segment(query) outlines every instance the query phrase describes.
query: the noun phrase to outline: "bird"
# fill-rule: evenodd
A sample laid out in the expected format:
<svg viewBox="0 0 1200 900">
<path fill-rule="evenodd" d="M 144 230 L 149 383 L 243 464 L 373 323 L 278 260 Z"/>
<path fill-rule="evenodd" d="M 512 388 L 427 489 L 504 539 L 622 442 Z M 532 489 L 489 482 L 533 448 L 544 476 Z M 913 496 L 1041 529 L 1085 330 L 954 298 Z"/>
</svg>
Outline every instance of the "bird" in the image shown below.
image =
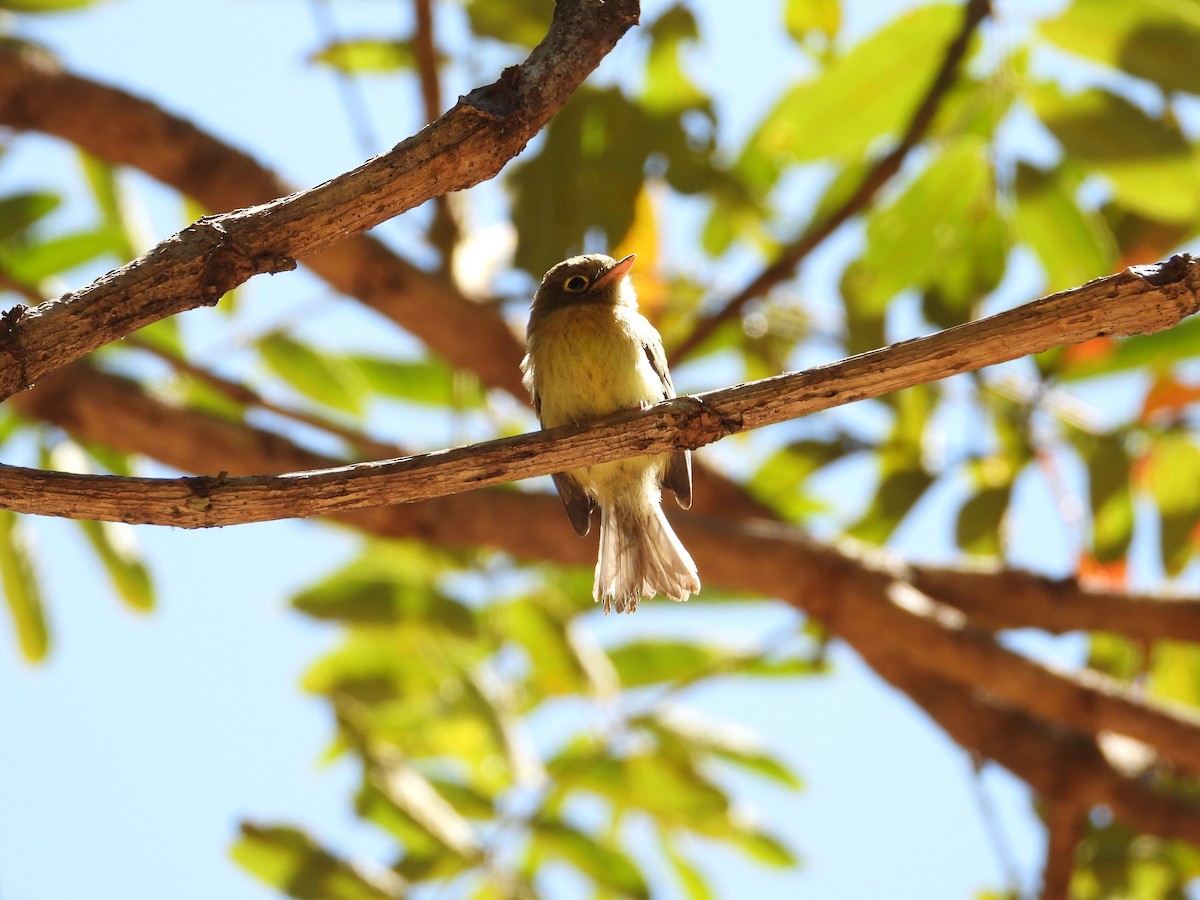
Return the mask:
<svg viewBox="0 0 1200 900">
<path fill-rule="evenodd" d="M 676 396 L 660 334 L 638 310 L 636 293 L 629 277 L 636 255 L 616 260 L 602 253 L 569 257 L 546 271 L 533 299 L 527 331 L 527 352 L 520 367 L 542 428 L 580 423 L 621 410 L 642 408 Z M 555 474 L 553 480 L 572 526 L 580 537 L 588 535 L 597 509 L 600 515 L 600 542 L 592 596 L 607 612 L 633 613 L 642 599 L 661 594 L 681 602 L 701 590 L 696 564 L 669 524 L 661 507 L 661 488 L 671 490 L 682 509 L 690 508 L 692 496 L 690 451 L 680 450 L 600 463 Z"/>
</svg>

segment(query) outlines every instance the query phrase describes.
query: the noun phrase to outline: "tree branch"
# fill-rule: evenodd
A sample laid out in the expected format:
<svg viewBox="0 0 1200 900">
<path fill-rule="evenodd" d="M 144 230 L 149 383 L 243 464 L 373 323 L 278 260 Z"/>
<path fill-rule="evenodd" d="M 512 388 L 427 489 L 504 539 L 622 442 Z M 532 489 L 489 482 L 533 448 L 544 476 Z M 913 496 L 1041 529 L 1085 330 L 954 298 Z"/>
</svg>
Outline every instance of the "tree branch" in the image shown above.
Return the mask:
<svg viewBox="0 0 1200 900">
<path fill-rule="evenodd" d="M 649 409 L 625 411 L 591 422 L 403 459 L 274 476 L 155 479 L 70 474 L 6 467 L 0 469 L 0 507 L 19 512 L 186 527 L 206 527 L 324 514 L 362 507 L 421 500 L 598 463 L 683 447 L 694 449 L 723 437 L 1071 343 L 1103 336 L 1153 332 L 1168 328 L 1200 308 L 1200 264 L 1186 255 L 1160 265 L 1128 270 L 984 319 L 829 365 L 661 403 Z"/>
<path fill-rule="evenodd" d="M 725 322 L 739 315 L 750 301 L 765 294 L 774 286 L 792 276 L 797 266 L 818 246 L 847 221 L 866 208 L 877 193 L 900 169 L 907 156 L 924 137 L 944 97 L 954 83 L 972 37 L 985 18 L 991 14 L 991 0 L 967 0 L 961 29 L 947 47 L 942 64 L 897 145 L 873 165 L 852 195 L 824 219 L 812 224 L 797 240 L 783 249 L 771 264 L 736 294 L 725 302 L 718 311 L 698 322 L 689 335 L 671 351 L 672 363 L 685 357 Z"/>
<path fill-rule="evenodd" d="M 294 260 L 320 251 L 441 194 L 469 187 L 495 175 L 543 126 L 639 16 L 636 0 L 611 0 L 607 3 L 559 0 L 549 32 L 521 67 L 506 70 L 498 82 L 472 92 L 441 118 L 389 152 L 319 186 L 258 207 L 202 219 L 133 262 L 75 293 L 30 310 L 10 311 L 0 331 L 0 400 L 25 388 L 55 368 L 150 323 L 185 310 L 216 303 L 225 292 L 260 272 L 278 272 L 294 266 Z"/>
</svg>

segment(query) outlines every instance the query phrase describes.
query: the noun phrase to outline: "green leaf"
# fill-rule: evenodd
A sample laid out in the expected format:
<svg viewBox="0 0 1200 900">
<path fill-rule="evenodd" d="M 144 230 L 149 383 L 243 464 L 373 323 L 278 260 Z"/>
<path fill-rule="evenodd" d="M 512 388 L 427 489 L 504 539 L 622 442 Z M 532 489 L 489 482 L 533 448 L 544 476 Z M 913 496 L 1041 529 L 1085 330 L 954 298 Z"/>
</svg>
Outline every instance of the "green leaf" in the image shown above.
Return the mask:
<svg viewBox="0 0 1200 900">
<path fill-rule="evenodd" d="M 1017 168 L 1015 199 L 1015 223 L 1018 237 L 1035 252 L 1046 274 L 1048 291 L 1056 291 L 1082 284 L 1102 273 L 1112 271 L 1117 258 L 1116 242 L 1103 217 L 1097 213 L 1086 210 L 1077 202 L 1074 190 L 1068 190 L 1065 184 L 1066 175 L 1062 170 L 1044 171 L 1021 162 Z"/>
<path fill-rule="evenodd" d="M 708 98 L 687 75 L 681 59 L 689 46 L 696 43 L 699 35 L 694 15 L 686 6 L 677 3 L 660 15 L 646 30 L 650 45 L 642 87 L 641 101 L 645 109 L 655 113 L 676 112 L 688 109 L 709 109 L 711 104 Z"/>
<path fill-rule="evenodd" d="M 867 224 L 867 250 L 855 268 L 855 296 L 868 313 L 881 311 L 896 294 L 909 287 L 927 287 L 937 290 L 943 303 L 960 311 L 960 322 L 971 304 L 997 285 L 1004 270 L 1006 249 L 1004 228 L 995 209 L 994 189 L 989 146 L 979 138 L 969 136 L 953 141 L 893 202 L 871 214 Z"/>
<path fill-rule="evenodd" d="M 55 12 L 80 8 L 94 4 L 98 0 L 0 0 L 0 9 L 21 13 L 38 13 Z"/>
<path fill-rule="evenodd" d="M 126 208 L 127 203 L 118 180 L 116 166 L 80 150 L 80 161 L 94 198 L 103 218 L 105 229 L 111 237 L 110 251 L 122 261 L 131 260 L 137 255 Z"/>
<path fill-rule="evenodd" d="M 411 41 L 402 39 L 361 38 L 333 42 L 313 55 L 310 60 L 349 74 L 380 74 L 415 68 L 415 55 Z"/>
<path fill-rule="evenodd" d="M 974 555 L 999 556 L 1002 552 L 1002 526 L 1011 499 L 1012 483 L 981 486 L 960 508 L 957 519 L 955 536 L 958 547 L 966 553 Z"/>
<path fill-rule="evenodd" d="M 1200 92 L 1200 8 L 1190 0 L 1074 0 L 1059 16 L 1041 23 L 1039 29 L 1042 35 L 1068 51 L 1155 82 L 1165 91 Z"/>
<path fill-rule="evenodd" d="M 1030 90 L 1030 98 L 1037 114 L 1062 145 L 1069 161 L 1074 161 L 1104 176 L 1111 184 L 1115 200 L 1124 207 L 1145 216 L 1168 222 L 1193 222 L 1200 212 L 1200 172 L 1191 147 L 1175 121 L 1153 118 L 1126 99 L 1096 88 L 1067 97 L 1055 86 L 1043 84 Z"/>
<path fill-rule="evenodd" d="M 492 620 L 504 635 L 518 643 L 524 650 L 530 669 L 529 682 L 539 696 L 569 695 L 578 692 L 588 685 L 587 675 L 567 635 L 567 622 L 552 614 L 542 605 L 528 598 L 518 600 L 495 606 L 490 611 Z"/>
<path fill-rule="evenodd" d="M 61 202 L 61 198 L 56 194 L 48 192 L 24 192 L 0 198 L 0 241 L 5 241 L 21 233 L 57 208 Z"/>
<path fill-rule="evenodd" d="M 49 647 L 49 636 L 33 550 L 20 517 L 16 513 L 0 510 L 0 580 L 22 654 L 30 662 L 40 662 L 46 657 Z"/>
<path fill-rule="evenodd" d="M 1200 517 L 1200 447 L 1186 435 L 1179 433 L 1170 433 L 1159 438 L 1152 447 L 1146 462 L 1145 482 L 1161 518 L 1160 538 L 1163 563 L 1168 575 L 1175 576 L 1183 569 L 1195 551 L 1196 525 Z"/>
<path fill-rule="evenodd" d="M 699 672 L 716 668 L 729 659 L 729 655 L 720 648 L 680 640 L 642 639 L 609 650 L 609 656 L 625 688 L 632 688 L 693 677 Z"/>
<path fill-rule="evenodd" d="M 678 849 L 664 831 L 661 836 L 661 844 L 664 854 L 670 863 L 685 893 L 688 900 L 716 900 L 716 896 L 701 873 Z"/>
<path fill-rule="evenodd" d="M 767 504 L 784 518 L 793 521 L 815 511 L 814 503 L 803 488 L 808 478 L 819 469 L 859 449 L 843 436 L 828 440 L 812 439 L 794 442 L 775 451 L 763 462 L 746 485 L 756 499 Z"/>
<path fill-rule="evenodd" d="M 507 183 L 514 194 L 513 221 L 519 236 L 515 265 L 539 277 L 550 264 L 582 249 L 585 238 L 592 230 L 600 231 L 609 246 L 616 244 L 630 229 L 655 126 L 640 107 L 614 88 L 579 90 L 546 128 L 544 145 L 539 155 L 515 168 Z"/>
<path fill-rule="evenodd" d="M 737 163 L 737 170 L 758 195 L 771 187 L 785 164 L 829 158 L 855 159 L 863 155 L 872 144 L 901 130 L 927 90 L 944 55 L 944 50 L 961 24 L 961 5 L 937 4 L 908 12 L 833 61 L 820 75 L 789 90 L 760 124 Z"/>
<path fill-rule="evenodd" d="M 244 822 L 241 826 L 242 835 L 231 849 L 231 855 L 241 866 L 268 885 L 298 900 L 394 900 L 406 893 L 403 881 L 393 873 L 383 872 L 370 879 L 352 865 L 319 846 L 313 839 L 298 829 L 280 826 L 261 826 Z"/>
<path fill-rule="evenodd" d="M 1122 431 L 1093 436 L 1077 435 L 1075 441 L 1088 470 L 1090 507 L 1092 512 L 1092 554 L 1101 563 L 1113 562 L 1125 558 L 1132 538 L 1134 512 L 1130 481 L 1131 460 L 1126 445 L 1127 436 Z"/>
<path fill-rule="evenodd" d="M 733 836 L 734 843 L 749 856 L 766 864 L 782 868 L 796 867 L 798 861 L 791 851 L 775 838 L 763 831 L 747 827 L 734 829 Z"/>
<path fill-rule="evenodd" d="M 847 530 L 848 535 L 862 541 L 875 544 L 884 544 L 933 482 L 934 477 L 918 464 L 911 461 L 891 463 L 885 461 L 881 481 L 867 510 L 858 521 Z"/>
<path fill-rule="evenodd" d="M 31 285 L 38 285 L 47 277 L 65 272 L 90 262 L 108 253 L 114 253 L 121 244 L 121 236 L 108 227 L 95 230 L 77 232 L 49 239 L 35 245 L 14 250 L 10 248 L 0 252 L 0 264 L 8 274 L 20 282 Z"/>
<path fill-rule="evenodd" d="M 409 816 L 440 844 L 465 860 L 477 861 L 481 853 L 481 846 L 472 824 L 438 793 L 434 785 L 412 765 L 396 752 L 381 755 L 370 776 L 372 784 L 391 802 Z"/>
<path fill-rule="evenodd" d="M 650 895 L 649 887 L 636 865 L 618 849 L 560 821 L 539 815 L 532 823 L 534 847 L 538 851 L 564 859 L 589 876 L 599 887 L 612 891 L 621 896 L 648 899 Z"/>
<path fill-rule="evenodd" d="M 449 406 L 456 409 L 479 408 L 483 403 L 485 395 L 476 378 L 438 359 L 403 361 L 356 355 L 347 357 L 347 361 L 356 367 L 372 390 L 384 396 L 406 401 L 434 406 Z"/>
<path fill-rule="evenodd" d="M 263 338 L 258 345 L 263 361 L 268 368 L 301 394 L 332 408 L 360 415 L 363 408 L 365 386 L 358 370 L 343 359 L 317 350 L 281 334 L 276 333 Z"/>
<path fill-rule="evenodd" d="M 787 0 L 784 13 L 785 27 L 790 36 L 798 42 L 804 43 L 813 31 L 821 34 L 828 42 L 836 37 L 841 24 L 841 13 L 839 0 Z"/>
<path fill-rule="evenodd" d="M 1115 341 L 1110 353 L 1084 356 L 1055 365 L 1054 376 L 1064 381 L 1081 380 L 1140 369 L 1164 369 L 1184 360 L 1200 356 L 1200 319 L 1191 318 L 1184 321 L 1170 329 L 1156 334 L 1134 336 Z"/>
<path fill-rule="evenodd" d="M 147 612 L 153 609 L 155 604 L 154 590 L 148 569 L 143 561 L 132 526 L 125 523 L 90 521 L 79 521 L 79 525 L 88 541 L 99 558 L 118 596 L 131 608 L 140 612 Z"/>
<path fill-rule="evenodd" d="M 507 0 L 501 3 L 494 0 L 467 0 L 466 8 L 471 29 L 477 36 L 486 37 L 528 48 L 540 42 L 548 30 L 554 10 L 554 0 Z"/>
<path fill-rule="evenodd" d="M 1150 692 L 1153 697 L 1185 704 L 1193 707 L 1200 706 L 1200 652 L 1194 644 L 1169 641 L 1158 641 L 1153 646 L 1151 653 L 1150 676 Z"/>
<path fill-rule="evenodd" d="M 690 716 L 658 713 L 634 720 L 631 724 L 638 724 L 647 728 L 657 736 L 664 750 L 700 756 L 710 755 L 771 780 L 790 789 L 799 790 L 803 785 L 800 779 L 778 760 L 763 750 L 755 740 L 748 738 L 738 730 Z"/>
</svg>

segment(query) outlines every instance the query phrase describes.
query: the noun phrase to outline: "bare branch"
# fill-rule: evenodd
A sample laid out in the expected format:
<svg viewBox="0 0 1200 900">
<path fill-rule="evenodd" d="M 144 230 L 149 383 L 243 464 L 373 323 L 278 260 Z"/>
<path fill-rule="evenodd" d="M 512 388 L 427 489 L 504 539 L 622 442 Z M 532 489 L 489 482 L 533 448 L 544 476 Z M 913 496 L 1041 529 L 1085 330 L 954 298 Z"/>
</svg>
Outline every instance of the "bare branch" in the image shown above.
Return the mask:
<svg viewBox="0 0 1200 900">
<path fill-rule="evenodd" d="M 685 447 L 696 448 L 726 436 L 1071 343 L 1106 335 L 1126 335 L 1164 330 L 1200 308 L 1200 264 L 1184 255 L 1162 265 L 1128 270 L 984 319 L 829 365 L 662 403 L 648 409 L 624 411 L 583 425 L 570 426 L 404 459 L 277 476 L 139 479 L 57 473 L 6 467 L 0 470 L 0 508 L 29 513 L 187 527 L 205 527 L 327 514 L 347 509 L 428 499 L 462 491 L 558 472 L 585 465 Z"/>
<path fill-rule="evenodd" d="M 872 166 L 852 195 L 825 218 L 813 224 L 796 241 L 784 248 L 771 264 L 736 294 L 725 302 L 718 311 L 698 322 L 689 335 L 671 353 L 672 363 L 683 358 L 707 338 L 723 323 L 739 315 L 750 301 L 767 293 L 771 288 L 790 277 L 800 263 L 835 231 L 855 215 L 864 210 L 878 192 L 900 169 L 907 156 L 924 137 L 944 97 L 954 83 L 970 42 L 983 20 L 991 14 L 991 0 L 967 0 L 961 29 L 948 46 L 941 66 L 896 146 Z"/>
<path fill-rule="evenodd" d="M 781 599 L 827 624 L 880 672 L 894 664 L 986 695 L 1012 708 L 1093 736 L 1105 731 L 1128 735 L 1149 744 L 1183 771 L 1200 772 L 1200 726 L 1195 713 L 1151 706 L 1103 676 L 1071 677 L 1057 673 L 1001 647 L 988 634 L 969 628 L 962 614 L 930 600 L 903 582 L 903 571 L 880 553 L 856 552 L 817 544 L 790 527 L 773 523 L 734 523 L 687 515 L 672 522 L 710 582 Z M 196 412 L 171 408 L 145 395 L 135 385 L 81 366 L 69 367 L 17 401 L 23 409 L 78 433 L 131 451 L 143 447 L 168 464 L 193 471 L 217 468 L 265 471 L 320 465 L 328 459 L 298 448 L 278 436 Z M 562 521 L 561 510 L 553 496 L 512 491 L 484 491 L 428 501 L 338 513 L 336 519 L 379 535 L 419 538 L 453 546 L 490 546 L 519 556 L 581 565 L 594 559 L 595 541 L 580 541 Z"/>
<path fill-rule="evenodd" d="M 291 193 L 293 189 L 266 167 L 181 118 L 166 113 L 156 105 L 118 90 L 62 71 L 39 55 L 0 45 L 0 122 L 12 127 L 39 131 L 68 140 L 94 155 L 117 164 L 130 165 L 198 200 L 214 212 L 252 206 Z M 522 399 L 527 397 L 519 379 L 520 344 L 494 308 L 467 300 L 445 279 L 427 273 L 400 258 L 371 236 L 358 235 L 304 259 L 305 265 L 339 292 L 355 297 L 410 332 L 457 367 L 474 370 L 485 384 L 503 389 Z"/>
<path fill-rule="evenodd" d="M 294 260 L 320 251 L 441 194 L 469 187 L 495 175 L 543 126 L 639 16 L 636 0 L 615 0 L 602 4 L 563 0 L 557 4 L 550 31 L 521 67 L 508 69 L 497 83 L 473 91 L 440 119 L 389 152 L 319 186 L 258 207 L 200 220 L 139 259 L 75 293 L 7 318 L 0 337 L 0 399 L 25 388 L 55 368 L 154 321 L 188 309 L 216 303 L 224 293 L 258 273 L 282 271 L 295 265 Z"/>
</svg>

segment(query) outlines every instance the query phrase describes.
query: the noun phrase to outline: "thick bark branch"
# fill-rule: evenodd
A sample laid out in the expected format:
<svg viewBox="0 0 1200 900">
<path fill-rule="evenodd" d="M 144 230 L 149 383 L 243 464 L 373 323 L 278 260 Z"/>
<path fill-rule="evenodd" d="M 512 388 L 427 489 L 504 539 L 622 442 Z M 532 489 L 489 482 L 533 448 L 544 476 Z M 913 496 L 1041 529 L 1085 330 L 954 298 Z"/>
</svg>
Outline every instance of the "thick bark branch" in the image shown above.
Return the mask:
<svg viewBox="0 0 1200 900">
<path fill-rule="evenodd" d="M 30 310 L 10 311 L 0 326 L 0 400 L 27 387 L 56 368 L 152 322 L 188 309 L 216 303 L 224 293 L 256 274 L 290 269 L 296 259 L 314 254 L 439 195 L 471 186 L 495 175 L 533 137 L 638 18 L 637 0 L 560 0 L 549 32 L 521 67 L 507 70 L 498 82 L 472 92 L 438 120 L 387 153 L 317 187 L 257 207 L 203 219 L 131 263 L 79 291 Z"/>
<path fill-rule="evenodd" d="M 822 621 L 857 650 L 878 671 L 893 661 L 970 690 L 981 690 L 1005 705 L 1094 736 L 1109 731 L 1142 740 L 1183 771 L 1200 773 L 1200 723 L 1190 710 L 1175 711 L 1148 705 L 1111 680 L 1100 676 L 1070 677 L 1052 671 L 1000 646 L 988 634 L 969 627 L 963 614 L 936 603 L 905 584 L 903 571 L 881 554 L 859 555 L 812 542 L 792 528 L 772 523 L 739 524 L 692 516 L 675 517 L 674 526 L 710 582 L 782 599 Z M 74 366 L 48 380 L 45 386 L 20 398 L 23 408 L 83 435 L 132 450 L 139 444 L 167 464 L 193 470 L 225 467 L 234 472 L 253 466 L 257 471 L 323 464 L 327 459 L 298 449 L 279 437 L 197 413 L 167 407 L 126 382 Z M 411 504 L 352 511 L 333 518 L 383 536 L 418 538 L 456 546 L 490 546 L 519 556 L 579 564 L 594 560 L 594 541 L 578 541 L 564 522 L 555 498 L 512 491 L 485 491 Z"/>
<path fill-rule="evenodd" d="M 273 476 L 154 479 L 79 475 L 6 467 L 0 469 L 0 508 L 27 513 L 187 527 L 205 527 L 327 514 L 342 510 L 427 499 L 602 462 L 682 447 L 695 448 L 730 435 L 1075 342 L 1103 336 L 1153 332 L 1168 328 L 1200 308 L 1200 263 L 1180 255 L 1161 265 L 1128 270 L 984 319 L 805 372 L 792 373 L 609 416 L 590 424 L 566 427 L 403 459 Z"/>
</svg>

